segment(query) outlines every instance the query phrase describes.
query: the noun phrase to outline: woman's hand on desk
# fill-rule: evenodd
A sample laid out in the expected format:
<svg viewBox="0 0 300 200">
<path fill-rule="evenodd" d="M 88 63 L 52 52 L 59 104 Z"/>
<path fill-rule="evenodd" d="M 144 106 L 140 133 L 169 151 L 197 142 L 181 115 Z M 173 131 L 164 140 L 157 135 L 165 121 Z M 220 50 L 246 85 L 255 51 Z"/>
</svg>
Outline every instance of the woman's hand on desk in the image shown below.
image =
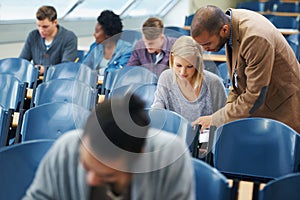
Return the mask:
<svg viewBox="0 0 300 200">
<path fill-rule="evenodd" d="M 194 125 L 200 124 L 202 127 L 201 126 L 201 131 L 204 131 L 205 129 L 209 129 L 211 125 L 212 120 L 212 116 L 211 115 L 207 116 L 202 116 L 198 118 L 198 119 L 191 123 Z"/>
</svg>

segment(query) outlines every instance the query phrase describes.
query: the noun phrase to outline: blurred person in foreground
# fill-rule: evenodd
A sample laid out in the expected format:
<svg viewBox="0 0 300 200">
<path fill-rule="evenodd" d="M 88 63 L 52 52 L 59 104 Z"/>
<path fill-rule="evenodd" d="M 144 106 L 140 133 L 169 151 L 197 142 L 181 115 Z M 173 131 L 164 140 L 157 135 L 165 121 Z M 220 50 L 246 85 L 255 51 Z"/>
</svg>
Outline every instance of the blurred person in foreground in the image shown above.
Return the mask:
<svg viewBox="0 0 300 200">
<path fill-rule="evenodd" d="M 149 128 L 149 117 L 144 109 L 144 102 L 134 95 L 128 94 L 121 98 L 110 99 L 98 104 L 88 119 L 84 130 L 74 130 L 61 136 L 48 152 L 40 164 L 34 180 L 23 199 L 79 199 L 131 199 L 146 200 L 175 199 L 194 199 L 194 182 L 192 161 L 189 154 L 189 150 L 184 141 L 179 136 L 156 129 Z"/>
</svg>

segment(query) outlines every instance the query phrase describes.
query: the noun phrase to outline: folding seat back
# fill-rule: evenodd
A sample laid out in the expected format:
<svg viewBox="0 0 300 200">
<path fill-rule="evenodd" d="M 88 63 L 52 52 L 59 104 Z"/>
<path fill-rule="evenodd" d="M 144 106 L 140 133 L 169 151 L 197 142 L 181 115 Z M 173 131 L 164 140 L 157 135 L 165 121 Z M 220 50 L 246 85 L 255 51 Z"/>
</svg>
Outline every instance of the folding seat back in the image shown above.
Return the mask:
<svg viewBox="0 0 300 200">
<path fill-rule="evenodd" d="M 11 117 L 12 113 L 10 109 L 6 109 L 2 106 L 0 104 L 0 148 L 7 145 L 8 139 L 9 130 L 11 121 Z"/>
<path fill-rule="evenodd" d="M 38 139 L 56 139 L 66 132 L 70 130 L 83 128 L 89 115 L 91 111 L 84 108 L 75 104 L 63 102 L 55 102 L 41 105 L 30 109 L 25 112 L 21 130 L 22 140 L 23 141 Z"/>
<path fill-rule="evenodd" d="M 254 181 L 265 182 L 290 173 L 297 172 L 299 165 L 299 159 L 296 157 L 299 156 L 299 147 L 300 135 L 294 130 L 288 126 L 278 121 L 265 118 L 245 118 L 222 125 L 215 132 L 215 136 L 213 148 L 214 158 L 214 165 L 217 169 L 226 174 L 230 177 Z"/>
<path fill-rule="evenodd" d="M 21 82 L 14 76 L 10 74 L 0 74 L 0 105 L 7 109 L 13 109 L 14 111 L 18 111 L 22 106 L 23 101 L 24 103 L 25 93 L 26 89 L 24 84 Z"/>
<path fill-rule="evenodd" d="M 47 103 L 58 102 L 67 102 L 76 104 L 81 106 L 89 110 L 91 110 L 95 105 L 97 94 L 97 90 L 86 84 L 82 82 L 77 80 L 67 79 L 56 79 L 58 80 L 53 80 L 39 84 L 37 88 L 35 97 L 34 102 L 36 107 L 37 106 Z"/>
<path fill-rule="evenodd" d="M 183 27 L 173 26 L 166 26 L 164 29 L 164 35 L 170 37 L 178 38 L 184 35 L 188 36 L 190 35 L 190 31 L 182 28 Z"/>
<path fill-rule="evenodd" d="M 259 193 L 259 200 L 299 200 L 300 198 L 299 186 L 300 184 L 300 173 L 293 173 L 281 177 L 272 181 L 268 182 L 264 187 Z"/>
<path fill-rule="evenodd" d="M 17 79 L 23 83 L 27 83 L 29 88 L 33 88 L 37 81 L 38 77 L 38 68 L 34 67 L 32 63 L 25 59 L 19 58 L 6 58 L 0 60 L 0 74 L 9 74 L 13 75 L 18 78 Z"/>
<path fill-rule="evenodd" d="M 142 39 L 142 33 L 140 31 L 136 30 L 135 30 L 126 29 L 122 31 L 120 39 L 121 38 L 123 40 L 128 42 L 132 44 L 133 46 L 138 40 Z"/>
<path fill-rule="evenodd" d="M 194 158 L 192 158 L 194 169 L 195 188 L 196 196 L 196 200 L 206 199 L 209 200 L 231 200 L 231 189 L 229 185 L 228 179 L 221 173 L 216 169 L 204 162 L 198 159 Z"/>
<path fill-rule="evenodd" d="M 17 144 L 15 144 L 8 147 L 4 147 L 0 149 L 0 181 L 0 199 L 19 200 L 25 195 L 27 189 L 30 185 L 35 175 L 35 173 L 41 160 L 52 145 L 54 140 L 35 140 Z"/>
<path fill-rule="evenodd" d="M 44 81 L 45 82 L 56 79 L 76 79 L 85 83 L 95 88 L 96 88 L 97 84 L 98 77 L 96 71 L 83 64 L 79 63 L 71 62 L 64 62 L 66 63 L 62 63 L 48 67 L 48 68 L 45 74 Z"/>
<path fill-rule="evenodd" d="M 134 84 L 138 83 L 140 84 L 153 83 L 157 83 L 158 79 L 158 78 L 154 73 L 147 69 L 143 67 L 139 66 L 129 66 L 116 70 L 115 73 L 114 79 L 111 86 L 111 91 L 119 87 L 126 85 Z"/>
<path fill-rule="evenodd" d="M 135 95 L 140 97 L 145 103 L 145 108 L 150 108 L 152 104 L 154 101 L 154 96 L 157 86 L 157 84 L 153 84 L 149 83 L 151 84 L 136 84 L 126 85 L 115 89 L 110 93 L 109 94 L 109 98 L 120 97 L 124 96 L 128 93 L 130 93 L 135 94 Z"/>
<path fill-rule="evenodd" d="M 155 129 L 166 131 L 177 135 L 184 139 L 191 152 L 192 156 L 197 155 L 196 153 L 199 139 L 199 129 L 194 130 L 194 129 L 191 123 L 186 119 L 182 116 L 175 112 L 168 110 L 164 109 L 150 108 L 151 109 L 146 109 L 149 115 L 150 119 L 150 127 L 157 128 Z"/>
</svg>

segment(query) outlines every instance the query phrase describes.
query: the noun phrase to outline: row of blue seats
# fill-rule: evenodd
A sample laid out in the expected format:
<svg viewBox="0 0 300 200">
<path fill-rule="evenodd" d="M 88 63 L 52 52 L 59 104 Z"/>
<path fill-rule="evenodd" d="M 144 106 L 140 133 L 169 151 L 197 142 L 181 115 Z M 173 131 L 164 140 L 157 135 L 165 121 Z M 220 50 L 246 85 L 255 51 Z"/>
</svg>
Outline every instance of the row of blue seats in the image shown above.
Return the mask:
<svg viewBox="0 0 300 200">
<path fill-rule="evenodd" d="M 33 99 L 36 91 L 38 79 L 38 69 L 32 65 L 29 61 L 19 58 L 8 58 L 0 60 L 0 64 L 1 86 L 2 90 L 1 91 L 3 95 L 1 95 L 0 104 L 4 107 L 8 109 L 19 110 L 20 102 L 25 98 L 29 99 L 29 98 Z M 84 64 L 70 62 L 51 66 L 46 70 L 44 77 L 43 83 L 48 83 L 55 79 L 72 79 L 77 80 L 83 83 L 92 87 L 92 88 L 96 88 L 97 84 L 97 73 L 86 66 L 82 65 Z M 29 90 L 31 90 L 31 96 L 27 96 Z"/>
<path fill-rule="evenodd" d="M 237 4 L 237 8 L 242 8 L 260 12 L 264 12 L 268 11 L 273 12 L 282 12 L 299 13 L 300 11 L 299 2 L 289 2 L 273 1 L 269 0 L 271 1 L 263 1 L 265 2 L 260 1 L 242 2 L 241 2 Z"/>
<path fill-rule="evenodd" d="M 196 199 L 225 199 L 237 199 L 239 188 L 234 183 L 231 187 L 228 180 L 236 178 L 243 180 L 251 178 L 255 182 L 262 179 L 268 180 L 262 191 L 256 186 L 257 191 L 254 195 L 253 199 L 268 200 L 299 199 L 298 184 L 300 175 L 297 169 L 299 166 L 299 147 L 299 135 L 290 128 L 283 124 L 274 120 L 259 118 L 248 118 L 226 124 L 216 130 L 215 142 L 213 150 L 214 154 L 214 167 L 211 166 L 198 159 L 192 158 L 194 167 Z M 1 199 L 17 199 L 21 198 L 32 180 L 39 162 L 55 140 L 32 140 L 23 143 L 4 148 L 0 150 L 0 170 L 7 172 L 0 175 L 0 195 Z M 18 180 L 18 186 L 15 188 L 16 180 Z M 228 174 L 235 175 L 234 177 L 229 177 Z"/>
<path fill-rule="evenodd" d="M 300 135 L 294 130 L 282 123 L 271 119 L 255 118 L 248 118 L 246 119 L 238 120 L 224 125 L 220 127 L 212 134 L 214 137 L 212 146 L 208 148 L 209 151 L 213 149 L 213 165 L 225 174 L 232 178 L 238 178 L 265 182 L 286 174 L 299 171 L 300 156 Z M 161 128 L 165 126 L 165 124 L 173 124 L 171 127 L 175 126 L 170 120 L 174 118 L 166 115 L 164 112 L 169 112 L 164 110 L 162 113 L 154 115 L 151 119 L 152 123 L 156 121 L 157 128 Z M 167 131 L 179 134 L 186 131 L 175 131 L 179 129 L 171 129 Z M 196 134 L 186 134 L 185 138 L 188 144 L 191 144 L 187 136 L 193 135 L 197 138 Z M 177 122 L 175 124 L 182 124 Z"/>
<path fill-rule="evenodd" d="M 32 93 L 31 102 L 31 107 L 27 108 L 23 108 L 23 113 L 19 117 L 18 124 L 14 143 L 19 143 L 21 135 L 23 141 L 30 139 L 37 138 L 36 134 L 46 135 L 50 132 L 54 135 L 59 135 L 69 129 L 83 127 L 77 124 L 84 124 L 84 121 L 80 120 L 75 124 L 77 115 L 81 112 L 83 117 L 89 114 L 84 110 L 91 110 L 97 102 L 97 97 L 98 93 L 97 86 L 97 72 L 82 64 L 69 62 L 51 66 L 47 69 L 42 83 L 40 83 Z M 150 107 L 154 99 L 154 93 L 156 89 L 156 84 L 158 80 L 157 76 L 145 68 L 139 67 L 128 67 L 113 71 L 108 76 L 105 76 L 103 87 L 106 91 L 107 96 L 109 91 L 113 91 L 109 98 L 116 96 L 122 96 L 127 92 L 131 91 L 139 96 L 147 102 L 147 107 Z M 40 133 L 47 125 L 52 123 L 52 121 L 64 121 L 63 126 L 53 126 L 54 131 L 50 128 Z M 9 133 L 4 130 L 1 134 L 3 143 L 2 146 L 8 145 Z M 8 116 L 4 118 L 7 119 L 3 125 L 4 129 L 9 129 L 6 124 L 11 124 L 11 120 Z M 10 89 L 4 96 L 10 95 L 16 98 L 16 95 Z M 5 59 L 5 61 L 9 60 L 12 62 L 19 62 L 23 59 L 12 58 L 14 59 Z M 53 105 L 52 102 L 60 102 L 57 104 Z M 21 65 L 18 65 L 19 68 L 25 68 Z M 76 104 L 74 105 L 68 105 L 67 103 Z M 19 111 L 13 108 L 14 112 Z M 78 105 L 82 107 L 78 109 Z M 69 119 L 70 123 L 66 123 Z M 56 117 L 51 118 L 52 115 Z M 72 114 L 72 109 L 74 113 Z"/>
<path fill-rule="evenodd" d="M 21 123 L 22 116 L 24 112 L 24 108 L 25 104 L 29 102 L 31 106 L 31 100 L 27 96 L 28 89 L 35 90 L 37 84 L 38 74 L 38 69 L 34 67 L 31 63 L 26 60 L 22 59 L 14 58 L 0 60 L 0 75 L 1 95 L 0 104 L 3 116 L 1 116 L 1 130 L 0 139 L 1 143 L 0 146 L 6 146 L 9 138 L 16 132 L 16 128 L 12 126 L 13 118 L 20 115 L 18 123 Z"/>
<path fill-rule="evenodd" d="M 256 1 L 254 2 L 242 2 L 237 5 L 237 8 L 239 8 L 251 10 L 259 12 L 265 16 L 267 18 L 278 28 L 294 29 L 299 30 L 300 28 L 299 22 L 300 10 L 299 2 L 290 2 L 270 1 L 262 2 Z M 291 13 L 289 17 L 288 14 L 284 15 L 278 15 L 277 12 L 282 13 Z M 298 12 L 298 16 L 296 16 L 297 14 Z"/>
<path fill-rule="evenodd" d="M 264 199 L 298 199 L 300 195 L 295 186 L 289 185 L 285 185 L 289 180 L 295 184 L 294 174 L 300 175 L 300 134 L 288 126 L 278 121 L 265 118 L 246 118 L 224 124 L 215 130 L 213 128 L 210 132 L 210 141 L 207 149 L 211 156 L 209 164 L 217 171 L 214 176 L 217 181 L 214 185 L 215 190 L 211 189 L 212 195 L 221 194 L 222 198 L 218 195 L 212 199 L 244 199 L 240 197 L 242 188 L 240 183 L 243 182 L 253 183 L 253 187 L 251 193 L 253 197 L 246 197 L 253 200 Z M 264 186 L 263 190 L 259 189 Z"/>
<path fill-rule="evenodd" d="M 8 58 L 0 60 L 0 69 L 1 96 L 0 103 L 2 112 L 4 115 L 1 128 L 1 147 L 10 144 L 9 140 L 15 135 L 15 139 L 13 142 L 18 143 L 19 141 L 20 132 L 25 130 L 25 128 L 21 129 L 24 117 L 27 121 L 34 112 L 40 113 L 38 106 L 57 101 L 72 103 L 74 104 L 73 109 L 78 105 L 87 110 L 91 110 L 96 103 L 97 91 L 97 73 L 86 66 L 79 63 L 63 63 L 51 66 L 47 69 L 42 83 L 37 86 L 38 80 L 38 69 L 34 67 L 31 63 L 26 60 L 19 58 Z M 17 127 L 14 127 L 12 118 L 18 115 Z M 30 102 L 30 106 L 25 106 L 24 101 L 26 100 Z M 33 120 L 31 123 L 34 124 Z M 28 95 L 31 90 L 30 95 Z"/>
<path fill-rule="evenodd" d="M 38 85 L 34 102 L 35 107 L 32 108 L 26 111 L 21 129 L 22 141 L 37 139 L 55 139 L 67 131 L 76 128 L 83 128 L 85 121 L 93 108 L 96 104 L 95 98 L 98 92 L 95 88 L 87 86 L 86 84 L 63 77 L 63 79 L 55 79 L 51 81 L 47 80 L 39 85 Z M 132 87 L 139 85 L 141 89 L 147 79 L 145 77 L 150 77 L 150 71 L 144 68 L 138 67 L 130 67 L 114 70 L 117 72 L 122 71 L 123 73 L 118 73 L 118 76 L 111 79 L 120 81 L 114 81 L 112 92 L 113 96 L 124 96 L 126 92 L 130 92 L 136 93 L 136 91 L 130 91 Z M 146 90 L 140 92 L 140 96 L 143 96 L 146 101 L 153 101 L 156 87 L 157 77 L 154 82 L 150 86 L 154 86 L 150 92 Z M 126 85 L 131 87 L 128 89 L 117 92 L 114 91 Z M 68 63 L 64 63 L 64 69 L 66 71 Z M 41 133 L 42 128 L 47 129 Z M 75 65 L 75 63 L 70 63 L 70 66 Z M 50 74 L 48 70 L 46 77 Z M 144 95 L 149 93 L 148 97 Z M 124 74 L 125 69 L 127 73 Z M 47 95 L 40 95 L 43 93 Z"/>
<path fill-rule="evenodd" d="M 47 69 L 43 82 L 38 85 L 33 99 L 32 100 L 34 106 L 26 110 L 22 121 L 19 125 L 20 129 L 20 134 L 22 137 L 22 141 L 45 138 L 56 138 L 68 130 L 76 128 L 82 128 L 86 118 L 89 114 L 88 110 L 91 110 L 96 103 L 94 98 L 96 83 L 97 74 L 93 73 L 84 65 L 77 63 L 62 63 L 62 64 L 51 66 Z M 110 94 L 106 98 L 111 98 L 124 95 L 129 92 L 133 93 L 141 97 L 147 103 L 146 107 L 149 108 L 153 101 L 158 77 L 146 68 L 132 66 L 112 71 L 105 77 L 110 80 L 110 83 L 105 83 L 106 94 Z M 167 123 L 163 126 L 170 127 Z M 160 129 L 160 124 L 155 126 Z M 89 84 L 93 85 L 90 87 L 86 86 Z M 177 123 L 172 122 L 173 126 Z M 72 80 L 76 78 L 77 81 Z"/>
<path fill-rule="evenodd" d="M 46 103 L 50 103 L 56 101 L 73 103 L 82 106 L 91 111 L 96 102 L 97 96 L 97 73 L 81 63 L 64 63 L 56 65 L 50 66 L 46 71 L 43 81 L 32 93 L 31 106 L 29 111 L 25 113 L 24 119 L 25 119 L 24 123 L 29 123 L 31 114 L 35 112 L 39 113 L 38 108 L 34 108 Z M 141 97 L 147 103 L 146 107 L 150 107 L 154 99 L 154 93 L 156 89 L 156 84 L 158 80 L 157 76 L 145 68 L 139 67 L 126 67 L 124 68 L 108 72 L 105 76 L 101 94 L 105 94 L 106 98 L 110 98 L 114 96 L 123 96 L 125 92 L 131 91 Z M 24 130 L 26 126 L 22 129 L 19 129 L 18 133 L 22 132 L 24 137 Z M 22 59 L 4 59 L 7 60 L 19 61 Z M 18 124 L 22 124 L 23 115 L 22 115 Z M 75 78 L 78 81 L 74 81 Z"/>
<path fill-rule="evenodd" d="M 256 1 L 258 2 L 242 2 L 237 5 L 237 8 L 251 10 L 259 12 L 265 16 L 267 18 L 278 28 L 295 29 L 300 30 L 299 20 L 300 12 L 299 2 L 286 3 L 280 2 L 270 3 L 272 2 L 262 2 Z M 186 26 L 190 26 L 192 22 L 194 15 L 194 13 L 190 15 L 185 17 L 185 21 L 184 25 Z M 287 15 L 279 15 L 275 12 L 280 12 L 294 13 L 289 16 Z"/>
<path fill-rule="evenodd" d="M 274 173 L 274 166 L 281 166 L 282 168 L 278 169 L 277 173 L 282 173 L 291 172 L 291 170 L 295 170 L 296 167 L 300 165 L 296 162 L 295 158 L 299 157 L 299 155 L 296 150 L 299 146 L 299 136 L 293 132 L 289 129 L 284 129 L 285 131 L 284 132 L 282 128 L 275 127 L 273 132 L 271 130 L 273 136 L 275 136 L 274 131 L 276 130 L 280 130 L 280 132 L 286 134 L 281 136 L 280 138 L 274 137 L 276 138 L 270 141 L 283 142 L 290 142 L 289 144 L 285 143 L 279 143 L 283 145 L 282 149 L 279 145 L 275 145 L 276 149 L 270 149 L 270 150 L 269 154 L 274 155 L 274 154 L 284 156 L 278 160 L 278 157 L 276 157 L 274 162 L 270 163 L 274 163 L 267 166 L 265 162 L 262 161 L 267 161 L 263 158 L 268 157 L 270 157 L 263 154 L 262 159 L 258 160 L 257 158 L 253 159 L 243 160 L 243 162 L 237 162 L 240 163 L 247 163 L 246 167 L 249 166 L 254 166 L 254 165 L 258 166 L 257 162 L 259 161 L 261 162 L 259 166 L 267 167 L 270 167 L 268 169 L 263 168 L 262 172 L 264 173 L 266 172 L 270 172 Z M 251 126 L 252 128 L 253 129 L 243 127 L 242 125 L 240 128 L 242 130 L 235 128 L 229 131 L 229 133 L 236 133 L 232 130 L 235 130 L 238 135 L 234 137 L 231 135 L 228 136 L 229 145 L 225 145 L 224 149 L 220 151 L 221 153 L 228 152 L 228 147 L 232 147 L 232 143 L 236 144 L 238 143 L 233 141 L 233 139 L 235 139 L 243 138 L 244 137 L 239 137 L 245 135 L 245 133 L 241 133 L 241 131 L 246 130 L 255 130 L 255 134 L 257 132 L 261 134 L 261 130 L 258 128 L 260 128 L 265 131 L 264 127 L 273 127 L 270 125 L 266 126 L 267 122 L 263 121 L 262 125 L 256 124 L 252 125 L 248 122 L 247 124 Z M 242 157 L 240 158 L 249 158 L 242 153 L 240 157 L 237 155 L 233 156 L 233 152 L 240 152 L 239 148 L 236 151 L 233 151 L 229 154 L 232 156 L 219 156 L 219 158 L 226 159 L 232 158 L 236 159 Z M 227 135 L 223 132 L 227 129 L 224 127 L 226 126 L 222 127 L 216 131 L 220 130 L 222 134 L 215 134 L 221 137 L 216 139 L 213 141 L 218 141 L 216 144 L 220 141 L 222 141 L 220 138 Z M 252 148 L 257 146 L 259 144 L 258 140 L 256 140 L 255 144 L 249 146 L 249 151 L 246 151 L 251 154 L 253 152 L 257 154 L 258 153 L 253 150 L 258 150 Z M 57 128 L 54 133 L 54 136 L 57 137 L 65 132 L 66 131 L 61 128 Z M 263 147 L 257 149 L 262 153 L 267 153 L 266 151 L 267 147 L 266 144 L 267 144 L 264 140 L 263 144 Z M 165 120 L 160 119 L 157 117 L 153 118 L 159 121 L 159 122 L 163 122 L 170 121 L 170 117 L 165 118 Z M 249 143 L 249 141 L 252 141 L 255 135 L 251 134 L 253 135 L 246 135 L 246 136 L 250 136 L 244 140 Z M 217 168 L 216 160 L 218 157 L 216 151 L 214 153 L 214 164 Z M 288 147 L 292 147 L 287 149 L 289 150 L 283 152 L 291 153 L 290 156 L 282 153 L 282 150 L 286 149 Z M 42 126 L 42 128 L 34 128 L 39 131 L 42 130 L 47 129 L 46 126 Z M 278 161 L 282 162 L 283 158 L 285 161 L 285 165 L 278 165 Z M 227 163 L 236 164 L 235 160 L 230 160 L 230 163 L 228 160 Z M 265 178 L 270 179 L 269 175 L 262 175 L 264 176 L 259 178 Z M 292 136 L 293 140 L 290 138 L 282 138 L 285 136 Z M 61 124 L 56 122 L 61 121 L 62 120 L 57 120 L 59 121 L 54 121 L 56 125 L 57 125 Z M 74 123 L 76 120 L 72 119 L 74 120 L 67 120 L 68 122 L 70 121 Z M 249 171 L 248 171 L 247 172 L 246 177 L 249 178 Z M 259 137 L 259 141 L 263 141 L 261 137 Z M 238 169 L 244 169 L 241 165 Z M 127 68 L 132 70 L 136 68 L 133 67 L 131 68 Z M 242 147 L 245 148 L 245 144 L 243 144 Z M 56 115 L 54 114 L 50 114 L 50 116 Z M 46 120 L 47 124 L 50 120 Z M 237 176 L 241 176 L 240 172 Z M 266 134 L 267 137 L 271 134 Z M 174 131 L 171 131 L 175 133 L 179 133 Z M 161 114 L 157 116 L 163 116 Z M 45 135 L 49 137 L 49 134 Z M 218 146 L 216 145 L 212 145 L 216 147 Z M 256 163 L 248 163 L 250 162 L 254 162 Z M 73 117 L 74 116 L 72 112 L 71 112 Z M 180 123 L 174 123 L 177 124 L 182 124 Z M 218 169 L 221 170 L 220 166 Z M 250 169 L 244 168 L 247 170 L 249 170 Z M 68 110 L 73 110 L 69 108 Z M 54 110 L 58 110 L 56 109 L 51 109 Z M 269 159 L 267 162 L 270 162 Z M 67 122 L 63 122 L 63 124 L 65 123 Z M 126 74 L 129 75 L 130 73 Z M 269 169 L 271 167 L 270 166 L 273 168 Z M 182 133 L 182 131 L 179 132 Z M 40 123 L 35 123 L 38 124 Z"/>
</svg>

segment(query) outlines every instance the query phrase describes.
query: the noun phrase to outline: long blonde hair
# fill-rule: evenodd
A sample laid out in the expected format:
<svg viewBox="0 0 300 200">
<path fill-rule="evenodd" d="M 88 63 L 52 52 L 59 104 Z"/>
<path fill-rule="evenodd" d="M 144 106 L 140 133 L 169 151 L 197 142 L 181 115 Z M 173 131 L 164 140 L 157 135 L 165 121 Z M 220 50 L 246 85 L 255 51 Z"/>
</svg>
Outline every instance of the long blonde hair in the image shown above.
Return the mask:
<svg viewBox="0 0 300 200">
<path fill-rule="evenodd" d="M 193 79 L 192 77 L 194 83 L 193 87 L 196 88 L 200 86 L 203 78 L 204 63 L 203 62 L 202 48 L 192 37 L 188 36 L 181 36 L 176 40 L 171 49 L 170 58 L 169 57 L 170 68 L 173 69 L 174 65 L 174 56 L 178 56 L 188 61 L 189 62 L 195 67 L 196 71 L 193 76 Z M 174 80 L 176 80 L 176 76 L 174 72 Z"/>
</svg>

